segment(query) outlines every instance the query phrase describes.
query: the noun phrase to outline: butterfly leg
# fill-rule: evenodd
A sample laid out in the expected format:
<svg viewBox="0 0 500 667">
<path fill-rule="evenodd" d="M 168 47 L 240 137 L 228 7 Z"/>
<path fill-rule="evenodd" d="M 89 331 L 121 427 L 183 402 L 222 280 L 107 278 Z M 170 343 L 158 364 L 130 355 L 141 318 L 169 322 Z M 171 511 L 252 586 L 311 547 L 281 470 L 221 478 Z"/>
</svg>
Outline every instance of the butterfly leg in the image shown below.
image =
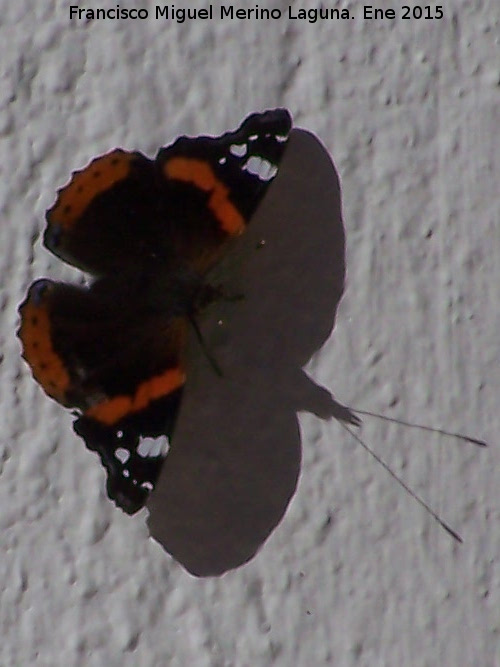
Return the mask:
<svg viewBox="0 0 500 667">
<path fill-rule="evenodd" d="M 211 353 L 206 344 L 198 324 L 194 316 L 189 314 L 188 318 L 190 323 L 193 328 L 194 332 L 202 350 L 214 371 L 219 377 L 223 377 L 222 371 L 219 365 L 216 360 Z"/>
</svg>

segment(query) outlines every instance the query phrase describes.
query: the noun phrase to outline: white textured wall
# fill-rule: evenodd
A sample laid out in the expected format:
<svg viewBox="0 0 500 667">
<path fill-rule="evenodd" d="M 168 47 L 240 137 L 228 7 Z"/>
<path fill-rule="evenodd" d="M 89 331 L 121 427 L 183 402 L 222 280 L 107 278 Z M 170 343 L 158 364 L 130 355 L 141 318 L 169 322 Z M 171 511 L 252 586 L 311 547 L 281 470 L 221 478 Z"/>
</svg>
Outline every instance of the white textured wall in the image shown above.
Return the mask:
<svg viewBox="0 0 500 667">
<path fill-rule="evenodd" d="M 294 21 L 196 21 L 179 25 L 161 20 L 69 22 L 68 1 L 0 0 L 1 387 L 0 418 L 0 663 L 2 667 L 31 665 L 248 667 L 253 666 L 367 665 L 500 666 L 499 471 L 498 457 L 500 226 L 498 205 L 500 156 L 500 9 L 496 0 L 449 0 L 442 21 L 363 21 L 361 2 L 346 2 L 355 20 L 311 23 Z M 179 134 L 218 133 L 235 126 L 248 112 L 279 105 L 290 107 L 296 124 L 317 134 L 332 155 L 341 178 L 343 213 L 347 238 L 348 284 L 333 334 L 307 367 L 312 377 L 345 402 L 410 420 L 470 432 L 491 442 L 488 450 L 397 427 L 366 423 L 361 434 L 386 461 L 464 536 L 465 545 L 457 545 L 333 422 L 301 414 L 302 464 L 299 486 L 283 520 L 251 562 L 218 578 L 194 578 L 148 537 L 145 511 L 130 519 L 114 508 L 103 493 L 104 475 L 97 460 L 71 432 L 71 416 L 43 395 L 19 357 L 16 310 L 30 281 L 38 276 L 73 277 L 74 273 L 50 256 L 39 243 L 45 211 L 71 171 L 116 145 L 153 154 Z M 200 414 L 183 411 L 183 425 L 200 425 Z M 315 296 L 304 290 L 303 306 L 306 310 Z M 258 441 L 259 424 L 248 435 Z M 138 0 L 135 7 L 154 7 Z"/>
</svg>

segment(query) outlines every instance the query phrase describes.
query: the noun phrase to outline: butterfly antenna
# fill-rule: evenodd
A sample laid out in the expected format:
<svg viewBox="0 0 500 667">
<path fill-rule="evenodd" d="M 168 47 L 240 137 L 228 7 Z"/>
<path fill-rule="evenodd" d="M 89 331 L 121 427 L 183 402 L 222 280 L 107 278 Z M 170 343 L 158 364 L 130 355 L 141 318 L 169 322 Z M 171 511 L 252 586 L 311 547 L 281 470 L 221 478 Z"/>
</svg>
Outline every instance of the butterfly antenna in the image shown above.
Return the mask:
<svg viewBox="0 0 500 667">
<path fill-rule="evenodd" d="M 420 504 L 435 521 L 459 543 L 463 543 L 461 536 L 439 517 L 435 511 L 406 484 L 367 444 L 343 422 L 337 421 L 370 455 L 375 460 L 379 463 L 414 500 Z M 364 414 L 371 414 L 360 411 L 355 411 Z"/>
<path fill-rule="evenodd" d="M 214 371 L 219 377 L 223 376 L 222 370 L 213 356 L 206 345 L 196 319 L 191 315 L 189 315 L 188 318 L 192 326 L 200 346 L 208 361 L 212 367 Z"/>
<path fill-rule="evenodd" d="M 452 432 L 420 424 L 411 423 L 377 413 L 350 407 L 351 411 L 358 414 L 374 417 L 386 421 L 409 427 L 416 428 L 430 432 L 435 433 L 449 437 L 451 437 L 483 447 L 487 447 L 487 443 L 483 441 L 464 434 Z"/>
</svg>

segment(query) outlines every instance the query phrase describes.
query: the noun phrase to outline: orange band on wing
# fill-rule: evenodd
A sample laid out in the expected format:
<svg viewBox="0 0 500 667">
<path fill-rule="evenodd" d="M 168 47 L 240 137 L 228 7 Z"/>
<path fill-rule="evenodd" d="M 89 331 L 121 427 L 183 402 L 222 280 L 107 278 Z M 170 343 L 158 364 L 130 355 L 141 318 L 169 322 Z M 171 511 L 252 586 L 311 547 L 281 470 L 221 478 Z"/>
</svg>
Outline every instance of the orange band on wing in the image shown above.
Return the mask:
<svg viewBox="0 0 500 667">
<path fill-rule="evenodd" d="M 43 304 L 36 305 L 29 299 L 20 308 L 21 324 L 18 334 L 23 346 L 23 357 L 30 366 L 34 377 L 48 395 L 63 405 L 66 405 L 66 392 L 69 387 L 70 379 L 62 361 L 55 351 L 52 344 L 50 319 L 47 306 Z"/>
<path fill-rule="evenodd" d="M 96 196 L 109 189 L 118 182 L 125 179 L 130 174 L 130 166 L 135 154 L 118 149 L 95 159 L 81 171 L 74 172 L 71 181 L 58 192 L 58 197 L 54 205 L 47 213 L 48 224 L 55 223 L 65 228 L 69 228 L 76 222 Z"/>
<path fill-rule="evenodd" d="M 222 228 L 229 234 L 235 236 L 241 234 L 245 228 L 245 222 L 243 217 L 235 206 L 228 199 L 228 188 L 217 178 L 209 164 L 201 160 L 192 158 L 176 157 L 167 161 L 164 167 L 167 177 L 173 179 L 193 184 L 197 187 L 210 194 L 208 206 L 219 222 Z"/>
<path fill-rule="evenodd" d="M 184 372 L 178 367 L 169 369 L 163 373 L 141 383 L 133 396 L 121 395 L 104 401 L 93 406 L 86 411 L 85 415 L 107 425 L 112 425 L 128 414 L 138 412 L 146 407 L 154 400 L 163 397 L 181 387 L 185 382 L 186 377 Z"/>
</svg>

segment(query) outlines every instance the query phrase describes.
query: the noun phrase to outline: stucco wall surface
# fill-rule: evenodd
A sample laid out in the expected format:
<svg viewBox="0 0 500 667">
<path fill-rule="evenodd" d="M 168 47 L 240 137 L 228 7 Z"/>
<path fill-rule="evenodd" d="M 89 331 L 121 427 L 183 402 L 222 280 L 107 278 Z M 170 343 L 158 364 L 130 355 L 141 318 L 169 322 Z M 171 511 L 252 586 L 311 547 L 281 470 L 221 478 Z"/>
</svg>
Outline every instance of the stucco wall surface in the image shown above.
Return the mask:
<svg viewBox="0 0 500 667">
<path fill-rule="evenodd" d="M 266 4 L 284 11 L 281 20 L 222 20 L 215 2 L 213 20 L 155 20 L 152 2 L 121 2 L 121 7 L 149 9 L 148 20 L 70 20 L 68 1 L 0 0 L 0 274 L 1 278 L 0 503 L 0 665 L 229 667 L 410 666 L 494 667 L 500 665 L 499 343 L 500 225 L 498 200 L 500 165 L 500 6 L 496 0 L 449 0 L 440 19 L 402 19 L 402 4 L 381 1 L 378 7 L 395 9 L 397 19 L 366 20 L 358 0 L 330 6 L 348 9 L 353 19 L 309 21 L 289 18 L 286 3 Z M 406 483 L 463 536 L 460 546 L 334 421 L 303 411 L 299 416 L 302 453 L 299 484 L 283 518 L 250 562 L 216 577 L 193 577 L 148 536 L 147 510 L 128 518 L 106 499 L 102 466 L 71 430 L 72 416 L 45 396 L 20 358 L 16 311 L 30 282 L 41 275 L 68 280 L 79 276 L 42 248 L 44 213 L 71 172 L 116 145 L 150 155 L 180 134 L 217 134 L 236 126 L 249 112 L 284 105 L 293 113 L 295 125 L 316 134 L 329 152 L 338 173 L 347 246 L 347 284 L 333 331 L 305 367 L 310 377 L 342 402 L 409 421 L 470 433 L 488 441 L 489 449 L 366 418 L 360 434 Z M 187 397 L 178 428 L 188 441 L 190 428 L 215 430 L 204 423 L 203 398 L 218 391 L 208 369 L 200 385 L 195 369 L 196 398 Z M 317 260 L 313 251 L 299 269 L 305 279 L 294 283 L 298 320 L 315 305 L 306 277 Z M 256 442 L 274 427 L 272 399 L 263 423 L 247 420 L 248 440 Z M 273 279 L 258 287 L 259 303 L 273 298 Z M 215 345 L 226 370 L 233 356 Z M 287 239 L 291 248 L 298 228 L 290 224 Z M 276 378 L 276 395 L 291 389 Z M 274 343 L 253 337 L 255 349 Z M 115 7 L 98 1 L 86 8 Z M 280 212 L 279 196 L 269 209 Z M 273 260 L 272 243 L 263 257 Z"/>
</svg>

